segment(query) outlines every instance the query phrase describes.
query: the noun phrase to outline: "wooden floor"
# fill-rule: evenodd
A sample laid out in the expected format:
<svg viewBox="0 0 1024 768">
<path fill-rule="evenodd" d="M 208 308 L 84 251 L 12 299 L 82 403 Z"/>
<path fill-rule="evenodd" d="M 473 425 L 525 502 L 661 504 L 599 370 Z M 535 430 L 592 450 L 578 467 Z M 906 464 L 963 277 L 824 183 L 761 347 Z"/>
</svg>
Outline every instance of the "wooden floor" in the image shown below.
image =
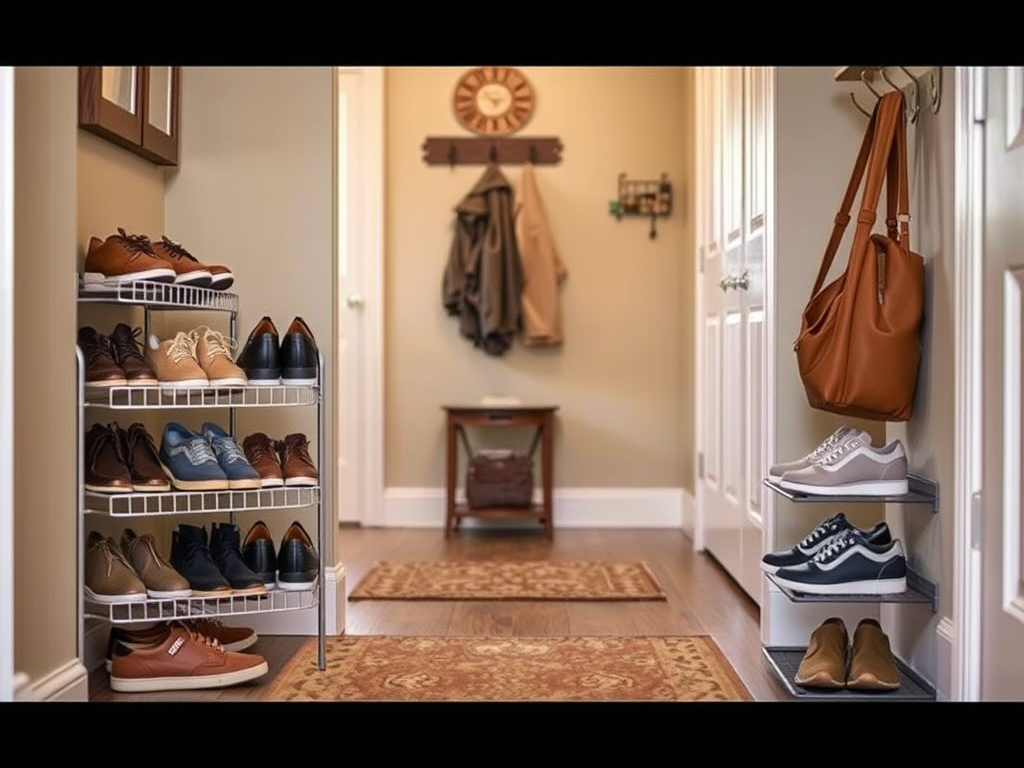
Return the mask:
<svg viewBox="0 0 1024 768">
<path fill-rule="evenodd" d="M 691 542 L 682 532 L 664 529 L 624 530 L 559 530 L 552 542 L 527 530 L 464 530 L 446 542 L 440 529 L 373 529 L 345 528 L 340 557 L 347 571 L 346 586 L 350 592 L 376 560 L 451 559 L 596 559 L 646 562 L 668 596 L 668 601 L 620 602 L 400 601 L 361 600 L 347 603 L 346 630 L 347 635 L 547 636 L 570 635 L 710 635 L 727 656 L 756 700 L 774 700 L 791 698 L 769 668 L 761 653 L 758 609 L 710 556 L 693 553 Z M 263 636 L 251 650 L 265 655 L 271 670 L 259 683 L 212 691 L 121 694 L 110 692 L 105 671 L 94 672 L 89 680 L 91 700 L 222 700 L 259 698 L 282 666 L 295 652 L 305 638 Z"/>
</svg>

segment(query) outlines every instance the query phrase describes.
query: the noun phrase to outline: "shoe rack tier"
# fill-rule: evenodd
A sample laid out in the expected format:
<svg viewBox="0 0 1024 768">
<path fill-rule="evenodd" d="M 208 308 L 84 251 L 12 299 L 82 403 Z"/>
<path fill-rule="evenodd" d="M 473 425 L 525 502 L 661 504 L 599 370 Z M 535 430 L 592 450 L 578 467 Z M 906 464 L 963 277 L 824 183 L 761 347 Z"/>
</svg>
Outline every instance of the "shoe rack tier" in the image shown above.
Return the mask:
<svg viewBox="0 0 1024 768">
<path fill-rule="evenodd" d="M 83 303 L 126 304 L 165 309 L 225 311 L 237 314 L 239 301 L 237 294 L 205 288 L 169 283 L 159 283 L 144 281 L 124 282 L 117 287 L 98 291 L 85 289 L 80 275 L 78 281 L 78 302 Z"/>
<path fill-rule="evenodd" d="M 275 385 L 222 388 L 202 388 L 180 389 L 144 386 L 85 387 L 84 404 L 88 406 L 116 409 L 232 408 L 303 406 L 319 405 L 320 400 L 320 388 L 315 385 Z"/>
<path fill-rule="evenodd" d="M 198 597 L 167 599 L 152 599 L 130 602 L 106 603 L 95 601 L 84 595 L 84 617 L 103 620 L 116 624 L 124 624 L 194 618 L 216 618 L 307 609 L 317 607 L 320 601 L 320 588 L 318 584 L 308 590 L 271 590 L 259 595 L 231 595 L 223 597 Z"/>
<path fill-rule="evenodd" d="M 874 700 L 935 701 L 935 689 L 899 659 L 894 659 L 900 676 L 900 686 L 897 690 L 883 691 L 858 690 L 846 688 L 833 690 L 806 688 L 796 685 L 794 679 L 800 664 L 806 652 L 806 648 L 798 647 L 762 647 L 763 652 L 770 665 L 781 681 L 792 695 L 801 699 Z"/>
<path fill-rule="evenodd" d="M 84 491 L 84 512 L 119 517 L 133 517 L 209 513 L 223 513 L 253 510 L 271 510 L 315 507 L 320 502 L 320 490 L 318 486 L 294 486 L 273 488 L 201 492 L 121 493 L 104 493 Z"/>
<path fill-rule="evenodd" d="M 933 613 L 938 611 L 938 584 L 926 578 L 908 566 L 907 571 L 907 590 L 900 593 L 881 595 L 876 594 L 848 595 L 839 594 L 831 595 L 823 595 L 800 592 L 779 583 L 772 574 L 765 574 L 769 580 L 793 602 L 808 602 L 821 603 L 825 602 L 848 603 L 916 603 L 929 605 Z"/>
<path fill-rule="evenodd" d="M 785 488 L 778 482 L 765 477 L 763 484 L 775 492 L 794 502 L 827 503 L 888 503 L 911 504 L 928 504 L 934 514 L 939 511 L 939 486 L 937 481 L 907 473 L 909 490 L 907 494 L 885 495 L 880 496 L 870 495 L 837 495 L 809 494 Z"/>
</svg>

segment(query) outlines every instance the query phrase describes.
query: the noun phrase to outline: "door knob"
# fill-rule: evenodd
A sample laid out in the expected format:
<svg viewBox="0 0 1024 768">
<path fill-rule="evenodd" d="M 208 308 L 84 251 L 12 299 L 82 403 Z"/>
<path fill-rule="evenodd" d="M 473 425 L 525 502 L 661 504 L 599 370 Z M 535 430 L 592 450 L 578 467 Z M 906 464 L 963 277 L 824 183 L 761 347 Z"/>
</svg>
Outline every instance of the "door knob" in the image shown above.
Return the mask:
<svg viewBox="0 0 1024 768">
<path fill-rule="evenodd" d="M 724 293 L 729 287 L 733 287 L 733 280 L 732 276 L 724 276 L 719 282 L 719 286 Z"/>
<path fill-rule="evenodd" d="M 747 290 L 749 286 L 749 274 L 748 270 L 744 270 L 743 274 L 737 278 L 736 276 L 732 280 L 732 288 Z"/>
<path fill-rule="evenodd" d="M 365 302 L 363 297 L 357 294 L 354 294 L 347 297 L 346 301 L 347 305 L 351 308 L 359 308 L 363 307 Z"/>
</svg>

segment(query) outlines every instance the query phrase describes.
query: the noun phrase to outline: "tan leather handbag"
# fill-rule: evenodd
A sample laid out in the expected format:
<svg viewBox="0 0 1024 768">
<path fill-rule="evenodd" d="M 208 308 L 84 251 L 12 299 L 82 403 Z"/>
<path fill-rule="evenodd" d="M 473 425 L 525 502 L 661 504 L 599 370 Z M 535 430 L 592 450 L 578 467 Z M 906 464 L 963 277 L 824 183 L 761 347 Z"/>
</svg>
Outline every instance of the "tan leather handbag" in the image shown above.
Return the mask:
<svg viewBox="0 0 1024 768">
<path fill-rule="evenodd" d="M 885 94 L 877 103 L 868 127 L 809 301 L 803 313 L 799 337 L 794 345 L 800 373 L 811 407 L 846 415 L 884 421 L 906 421 L 911 417 L 920 357 L 920 331 L 924 292 L 924 259 L 910 250 L 907 157 L 903 94 L 895 91 Z M 866 170 L 866 182 L 846 271 L 822 289 L 850 216 L 849 212 Z M 872 233 L 883 180 L 887 189 L 887 235 Z"/>
</svg>

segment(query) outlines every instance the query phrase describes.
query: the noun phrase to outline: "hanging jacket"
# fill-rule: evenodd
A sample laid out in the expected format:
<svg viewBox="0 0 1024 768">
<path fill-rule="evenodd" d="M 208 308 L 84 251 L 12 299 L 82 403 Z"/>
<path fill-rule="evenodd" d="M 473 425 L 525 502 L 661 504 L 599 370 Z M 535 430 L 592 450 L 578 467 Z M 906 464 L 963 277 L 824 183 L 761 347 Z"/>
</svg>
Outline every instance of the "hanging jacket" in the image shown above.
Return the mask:
<svg viewBox="0 0 1024 768">
<path fill-rule="evenodd" d="M 515 234 L 523 266 L 524 283 L 521 305 L 525 344 L 529 346 L 557 346 L 563 342 L 559 286 L 568 274 L 560 259 L 537 186 L 533 164 L 524 165 L 516 192 Z"/>
<path fill-rule="evenodd" d="M 442 285 L 443 304 L 448 314 L 459 316 L 459 332 L 490 355 L 501 355 L 508 349 L 521 326 L 520 299 L 523 287 L 522 264 L 515 240 L 512 186 L 496 165 L 491 164 L 467 196 L 457 205 L 453 239 Z"/>
</svg>

